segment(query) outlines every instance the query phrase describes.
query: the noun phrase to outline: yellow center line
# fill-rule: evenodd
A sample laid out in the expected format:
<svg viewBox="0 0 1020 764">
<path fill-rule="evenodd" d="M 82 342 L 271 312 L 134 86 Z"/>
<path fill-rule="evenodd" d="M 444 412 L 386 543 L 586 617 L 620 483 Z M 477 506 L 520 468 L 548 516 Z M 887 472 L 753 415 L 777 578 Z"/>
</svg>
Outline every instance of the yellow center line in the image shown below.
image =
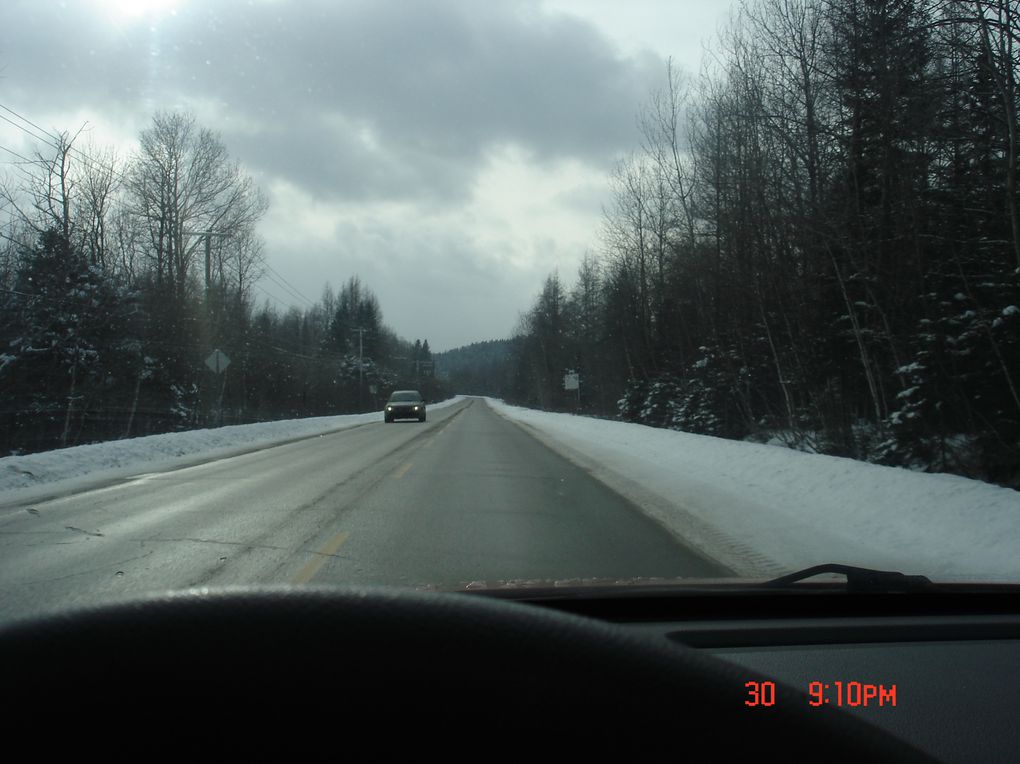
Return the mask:
<svg viewBox="0 0 1020 764">
<path fill-rule="evenodd" d="M 398 480 L 402 478 L 411 467 L 413 463 L 409 461 L 401 467 L 393 474 L 393 478 Z"/>
<path fill-rule="evenodd" d="M 351 533 L 344 531 L 337 534 L 323 547 L 319 551 L 315 553 L 315 557 L 290 581 L 294 584 L 306 584 L 311 580 L 325 563 L 331 555 L 335 554 L 338 550 L 346 541 Z"/>
</svg>

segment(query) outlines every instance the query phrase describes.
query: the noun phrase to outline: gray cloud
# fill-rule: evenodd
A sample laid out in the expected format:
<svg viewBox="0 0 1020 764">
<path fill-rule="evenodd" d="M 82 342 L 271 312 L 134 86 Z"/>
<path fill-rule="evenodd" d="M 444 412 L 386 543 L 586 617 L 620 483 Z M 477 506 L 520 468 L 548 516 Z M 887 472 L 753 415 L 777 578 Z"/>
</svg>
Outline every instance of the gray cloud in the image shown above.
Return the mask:
<svg viewBox="0 0 1020 764">
<path fill-rule="evenodd" d="M 596 179 L 637 142 L 635 112 L 664 72 L 661 58 L 651 53 L 624 56 L 595 25 L 578 16 L 547 12 L 542 0 L 457 0 L 421 2 L 410 0 L 221 0 L 180 0 L 176 14 L 119 24 L 96 2 L 5 0 L 0 37 L 0 101 L 51 128 L 75 130 L 83 113 L 97 114 L 125 136 L 135 135 L 157 110 L 192 110 L 201 125 L 220 132 L 228 148 L 276 198 L 263 227 L 270 264 L 313 300 L 328 280 L 336 287 L 355 273 L 379 296 L 388 324 L 405 337 L 428 337 L 436 349 L 509 334 L 549 270 L 583 253 L 576 230 L 559 232 L 532 217 L 518 198 L 531 189 L 503 187 L 489 174 L 507 146 L 517 146 L 536 183 L 578 162 Z M 543 209 L 591 216 L 594 241 L 603 185 L 585 181 L 543 202 Z M 315 208 L 303 225 L 298 220 L 310 202 Z M 101 145 L 105 139 L 97 129 L 90 137 Z M 490 195 L 478 193 L 484 180 Z M 279 292 L 269 281 L 264 291 Z"/>
<path fill-rule="evenodd" d="M 251 165 L 321 193 L 341 198 L 446 196 L 463 191 L 489 147 L 504 143 L 520 144 L 541 159 L 573 157 L 604 165 L 619 150 L 634 144 L 634 112 L 662 65 L 651 55 L 639 60 L 619 58 L 609 41 L 591 25 L 577 17 L 544 14 L 535 2 L 413 2 L 377 0 L 303 2 L 295 6 L 271 2 L 191 3 L 147 26 L 119 28 L 91 4 L 70 3 L 66 6 L 29 0 L 9 6 L 0 54 L 7 96 L 20 103 L 60 102 L 67 110 L 103 102 L 124 108 L 172 108 L 194 102 L 213 103 L 220 123 L 207 125 L 221 131 L 229 148 Z M 356 124 L 377 142 L 371 150 L 351 131 Z"/>
</svg>

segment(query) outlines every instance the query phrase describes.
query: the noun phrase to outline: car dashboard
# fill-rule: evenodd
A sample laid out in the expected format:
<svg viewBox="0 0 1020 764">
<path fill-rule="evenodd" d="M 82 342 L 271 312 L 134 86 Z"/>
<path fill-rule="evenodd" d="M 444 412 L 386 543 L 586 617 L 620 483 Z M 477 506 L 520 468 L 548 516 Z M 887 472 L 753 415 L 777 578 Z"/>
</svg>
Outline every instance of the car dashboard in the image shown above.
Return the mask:
<svg viewBox="0 0 1020 764">
<path fill-rule="evenodd" d="M 825 708 L 835 708 L 893 736 L 941 763 L 1018 761 L 1020 747 L 1020 601 L 1016 587 L 941 586 L 936 593 L 863 594 L 842 591 L 839 586 L 803 584 L 795 591 L 746 593 L 741 587 L 727 593 L 726 586 L 667 595 L 656 587 L 632 590 L 626 598 L 614 597 L 611 589 L 601 591 L 602 596 L 530 592 L 528 600 L 561 610 L 615 622 L 630 632 L 704 652 L 749 672 L 743 702 L 746 714 L 766 718 L 777 708 L 770 682 L 779 681 L 803 693 L 795 702 L 810 713 Z"/>
<path fill-rule="evenodd" d="M 724 760 L 753 756 L 795 761 L 993 762 L 1015 760 L 1020 746 L 1020 615 L 1015 588 L 940 588 L 938 593 L 861 594 L 808 583 L 786 591 L 750 591 L 744 587 L 565 587 L 428 592 L 391 588 L 250 587 L 172 592 L 22 620 L 0 626 L 0 667 L 12 709 L 6 716 L 7 727 L 51 754 L 81 752 L 81 745 L 116 745 L 113 754 L 268 758 L 335 755 L 342 750 L 364 760 L 418 757 L 483 760 L 592 756 L 625 760 Z"/>
</svg>

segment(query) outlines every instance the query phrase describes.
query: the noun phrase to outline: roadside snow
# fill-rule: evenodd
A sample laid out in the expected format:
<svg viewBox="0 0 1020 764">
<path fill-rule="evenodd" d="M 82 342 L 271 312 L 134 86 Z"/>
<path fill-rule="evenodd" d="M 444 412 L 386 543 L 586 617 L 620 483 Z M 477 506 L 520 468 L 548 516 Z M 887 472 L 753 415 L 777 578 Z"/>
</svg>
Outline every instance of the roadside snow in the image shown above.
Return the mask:
<svg viewBox="0 0 1020 764">
<path fill-rule="evenodd" d="M 924 574 L 935 580 L 985 580 L 1020 581 L 1020 492 L 952 475 L 921 473 L 769 445 L 727 440 L 635 424 L 524 409 L 487 398 L 496 411 L 524 425 L 636 503 L 679 536 L 689 540 L 742 576 L 770 575 L 826 562 L 834 562 Z"/>
<path fill-rule="evenodd" d="M 160 471 L 230 456 L 297 439 L 314 436 L 382 420 L 381 411 L 361 414 L 296 419 L 163 434 L 68 448 L 26 455 L 0 458 L 0 504 L 32 500 L 39 496 L 65 492 L 149 472 Z M 431 410 L 442 409 L 463 399 L 461 395 L 429 406 Z"/>
</svg>

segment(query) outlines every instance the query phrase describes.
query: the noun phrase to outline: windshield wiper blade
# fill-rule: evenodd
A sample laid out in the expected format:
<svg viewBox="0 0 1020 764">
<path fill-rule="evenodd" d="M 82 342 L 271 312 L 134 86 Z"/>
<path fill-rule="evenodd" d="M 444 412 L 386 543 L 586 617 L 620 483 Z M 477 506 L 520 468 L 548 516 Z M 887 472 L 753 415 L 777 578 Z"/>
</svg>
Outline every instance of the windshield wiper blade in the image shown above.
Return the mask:
<svg viewBox="0 0 1020 764">
<path fill-rule="evenodd" d="M 769 588 L 785 588 L 797 582 L 822 574 L 832 573 L 844 575 L 846 579 L 846 591 L 851 592 L 875 592 L 879 593 L 894 592 L 913 592 L 934 589 L 936 585 L 924 575 L 909 575 L 894 571 L 884 571 L 834 563 L 827 563 L 810 567 L 764 582 L 761 586 Z"/>
</svg>

